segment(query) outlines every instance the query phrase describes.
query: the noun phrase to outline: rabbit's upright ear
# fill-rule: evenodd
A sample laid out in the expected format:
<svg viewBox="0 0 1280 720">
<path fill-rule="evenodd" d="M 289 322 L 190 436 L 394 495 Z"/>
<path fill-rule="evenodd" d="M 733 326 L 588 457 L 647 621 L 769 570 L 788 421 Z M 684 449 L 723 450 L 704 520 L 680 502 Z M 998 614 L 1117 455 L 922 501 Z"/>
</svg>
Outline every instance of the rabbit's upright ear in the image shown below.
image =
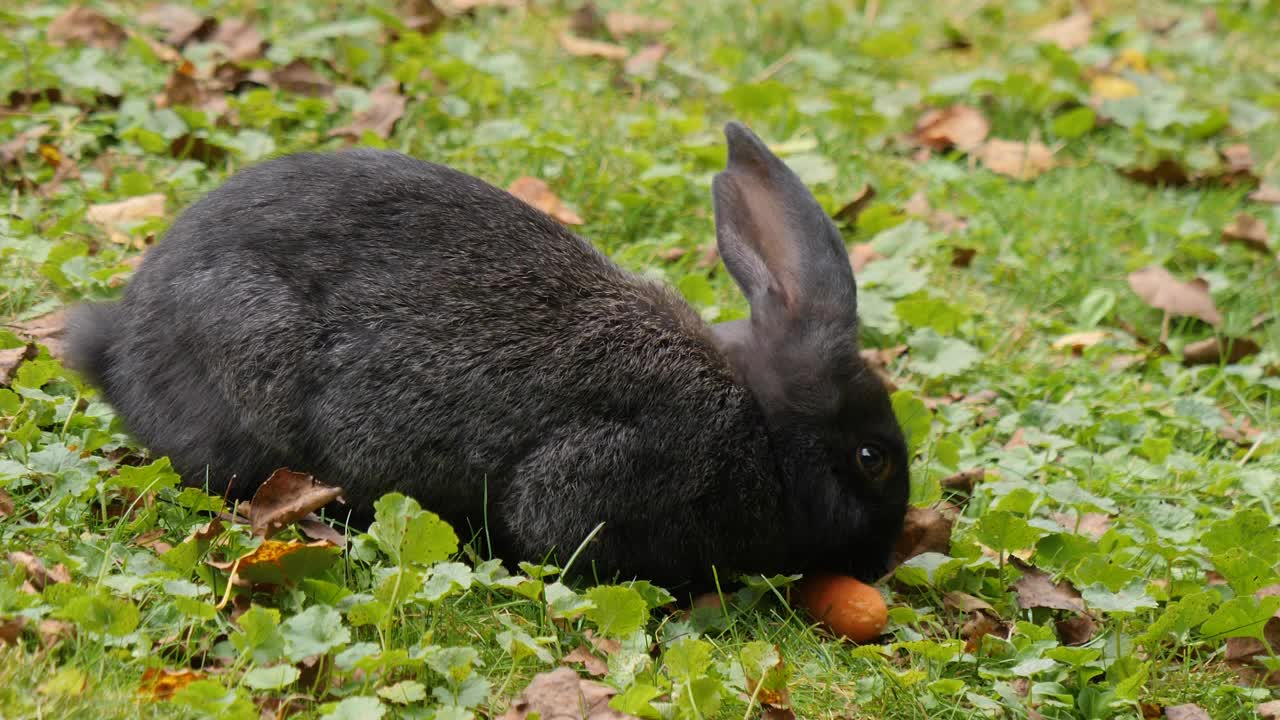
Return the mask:
<svg viewBox="0 0 1280 720">
<path fill-rule="evenodd" d="M 728 269 L 749 300 L 751 319 L 714 327 L 715 334 L 733 364 L 743 366 L 759 382 L 789 384 L 785 377 L 805 372 L 816 385 L 835 380 L 830 374 L 848 366 L 856 350 L 856 288 L 845 245 L 838 231 L 801 180 L 759 138 L 741 123 L 731 122 L 724 128 L 728 144 L 728 164 L 712 181 L 718 249 Z"/>
</svg>

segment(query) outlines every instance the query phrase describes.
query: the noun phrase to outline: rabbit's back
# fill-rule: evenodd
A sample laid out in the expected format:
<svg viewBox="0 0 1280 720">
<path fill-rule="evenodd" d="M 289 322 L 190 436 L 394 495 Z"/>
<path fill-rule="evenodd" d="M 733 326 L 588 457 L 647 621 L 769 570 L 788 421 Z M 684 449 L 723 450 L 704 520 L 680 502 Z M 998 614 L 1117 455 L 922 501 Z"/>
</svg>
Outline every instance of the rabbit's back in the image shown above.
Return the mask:
<svg viewBox="0 0 1280 720">
<path fill-rule="evenodd" d="M 600 519 L 609 522 L 617 556 L 630 536 L 651 549 L 655 517 L 705 524 L 705 538 L 751 536 L 750 527 L 775 508 L 741 507 L 748 497 L 777 497 L 756 406 L 732 374 L 697 314 L 669 290 L 625 272 L 558 223 L 489 184 L 447 168 L 380 151 L 349 151 L 327 155 L 293 155 L 243 171 L 187 210 L 146 258 L 116 315 L 102 385 L 140 439 L 189 474 L 210 470 L 215 487 L 235 472 L 238 494 L 248 494 L 273 466 L 288 465 L 345 487 L 358 516 L 384 491 L 405 491 L 454 521 L 498 517 L 496 535 L 553 541 L 584 536 Z M 693 536 L 681 560 L 712 552 Z M 659 578 L 663 557 L 636 558 Z"/>
</svg>

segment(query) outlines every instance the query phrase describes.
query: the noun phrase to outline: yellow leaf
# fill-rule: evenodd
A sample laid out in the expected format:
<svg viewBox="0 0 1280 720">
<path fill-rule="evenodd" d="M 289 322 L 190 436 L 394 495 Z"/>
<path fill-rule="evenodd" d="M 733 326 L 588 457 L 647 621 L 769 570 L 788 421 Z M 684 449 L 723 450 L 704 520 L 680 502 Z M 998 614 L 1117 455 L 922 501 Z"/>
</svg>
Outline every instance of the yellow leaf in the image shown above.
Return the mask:
<svg viewBox="0 0 1280 720">
<path fill-rule="evenodd" d="M 1147 59 L 1141 51 L 1127 47 L 1119 52 L 1113 65 L 1114 69 L 1122 69 L 1126 68 L 1136 72 L 1146 74 L 1148 71 L 1148 64 Z"/>
<path fill-rule="evenodd" d="M 1091 84 L 1091 93 L 1093 97 L 1105 100 L 1119 99 L 1136 96 L 1140 94 L 1138 87 L 1133 83 L 1123 78 L 1112 75 L 1101 75 L 1094 78 Z"/>
</svg>

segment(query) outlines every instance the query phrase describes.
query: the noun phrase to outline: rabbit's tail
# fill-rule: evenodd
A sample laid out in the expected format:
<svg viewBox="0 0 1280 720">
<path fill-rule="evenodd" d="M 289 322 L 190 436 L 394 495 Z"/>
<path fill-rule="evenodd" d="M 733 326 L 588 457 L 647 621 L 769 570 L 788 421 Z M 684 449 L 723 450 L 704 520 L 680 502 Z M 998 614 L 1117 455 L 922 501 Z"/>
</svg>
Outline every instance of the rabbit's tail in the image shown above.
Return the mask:
<svg viewBox="0 0 1280 720">
<path fill-rule="evenodd" d="M 72 308 L 67 319 L 65 349 L 66 359 L 69 366 L 86 377 L 94 385 L 106 390 L 107 369 L 110 363 L 110 351 L 113 339 L 119 336 L 118 329 L 120 320 L 118 303 L 85 303 Z"/>
</svg>

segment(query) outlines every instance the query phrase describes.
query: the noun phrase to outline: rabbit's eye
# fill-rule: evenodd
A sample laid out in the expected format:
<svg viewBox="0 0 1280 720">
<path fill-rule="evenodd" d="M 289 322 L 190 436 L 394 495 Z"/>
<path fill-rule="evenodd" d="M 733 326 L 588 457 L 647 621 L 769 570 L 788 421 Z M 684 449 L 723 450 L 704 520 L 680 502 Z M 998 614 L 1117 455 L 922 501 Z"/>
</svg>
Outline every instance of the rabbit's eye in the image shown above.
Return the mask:
<svg viewBox="0 0 1280 720">
<path fill-rule="evenodd" d="M 888 469 L 888 460 L 887 455 L 881 447 L 875 444 L 868 444 L 859 447 L 856 452 L 856 456 L 858 464 L 863 473 L 873 478 L 878 478 Z"/>
</svg>

